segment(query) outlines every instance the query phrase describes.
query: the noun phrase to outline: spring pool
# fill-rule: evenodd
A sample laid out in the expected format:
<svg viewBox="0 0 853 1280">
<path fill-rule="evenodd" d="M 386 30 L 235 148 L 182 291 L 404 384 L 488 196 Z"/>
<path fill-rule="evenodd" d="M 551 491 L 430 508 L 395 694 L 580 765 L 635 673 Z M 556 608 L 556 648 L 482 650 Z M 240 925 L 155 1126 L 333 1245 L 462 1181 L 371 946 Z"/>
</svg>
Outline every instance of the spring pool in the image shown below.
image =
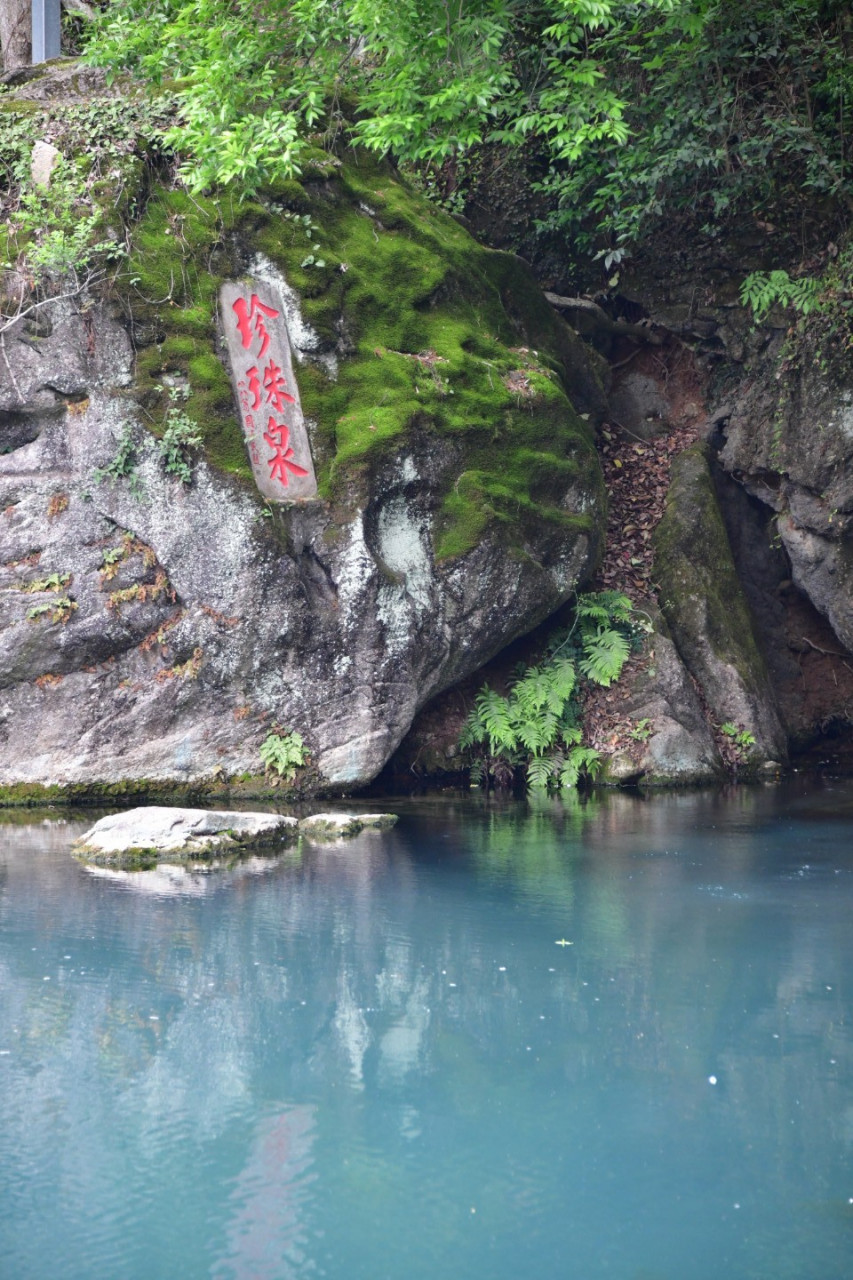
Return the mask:
<svg viewBox="0 0 853 1280">
<path fill-rule="evenodd" d="M 92 816 L 57 812 L 41 822 L 0 814 L 0 1275 L 11 1280 L 281 1280 L 318 1276 L 338 1280 L 604 1280 L 848 1280 L 853 1273 L 853 783 L 797 784 L 649 798 L 614 793 L 579 804 L 490 803 L 477 796 L 403 801 L 396 829 L 205 875 L 94 872 L 73 861 L 68 848 Z"/>
</svg>

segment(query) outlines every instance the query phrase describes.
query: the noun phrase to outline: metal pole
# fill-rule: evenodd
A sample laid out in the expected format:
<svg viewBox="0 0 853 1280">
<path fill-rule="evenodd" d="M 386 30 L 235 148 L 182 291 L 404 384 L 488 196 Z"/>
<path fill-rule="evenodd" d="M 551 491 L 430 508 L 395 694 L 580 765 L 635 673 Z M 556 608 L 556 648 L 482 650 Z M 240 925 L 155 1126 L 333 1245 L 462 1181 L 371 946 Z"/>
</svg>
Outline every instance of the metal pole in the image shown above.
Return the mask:
<svg viewBox="0 0 853 1280">
<path fill-rule="evenodd" d="M 61 50 L 60 43 L 60 0 L 32 0 L 32 61 L 34 65 L 59 56 Z"/>
</svg>

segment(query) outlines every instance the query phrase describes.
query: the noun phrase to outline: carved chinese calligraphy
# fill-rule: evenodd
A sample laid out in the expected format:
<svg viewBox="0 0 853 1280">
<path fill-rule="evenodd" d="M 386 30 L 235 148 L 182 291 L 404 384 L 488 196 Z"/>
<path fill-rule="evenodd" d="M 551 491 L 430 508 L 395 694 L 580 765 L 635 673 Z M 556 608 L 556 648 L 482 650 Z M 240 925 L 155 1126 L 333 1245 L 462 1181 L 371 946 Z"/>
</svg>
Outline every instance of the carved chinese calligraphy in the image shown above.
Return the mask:
<svg viewBox="0 0 853 1280">
<path fill-rule="evenodd" d="M 248 451 L 258 488 L 265 497 L 274 501 L 292 501 L 314 497 L 318 489 L 292 365 L 291 352 L 284 318 L 269 289 L 261 283 L 254 282 L 247 285 L 230 283 L 223 286 L 220 295 L 222 318 L 230 359 L 233 381 Z"/>
</svg>

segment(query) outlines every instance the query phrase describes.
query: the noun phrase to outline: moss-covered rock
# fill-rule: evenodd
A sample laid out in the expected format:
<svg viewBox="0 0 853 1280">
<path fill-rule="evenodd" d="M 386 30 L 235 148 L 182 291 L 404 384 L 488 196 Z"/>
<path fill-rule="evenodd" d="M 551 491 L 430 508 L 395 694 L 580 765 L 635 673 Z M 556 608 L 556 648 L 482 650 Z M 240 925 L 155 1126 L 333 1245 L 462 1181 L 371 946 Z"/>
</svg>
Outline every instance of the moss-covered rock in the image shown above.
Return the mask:
<svg viewBox="0 0 853 1280">
<path fill-rule="evenodd" d="M 765 669 L 753 632 L 749 609 L 738 578 L 713 484 L 707 446 L 697 443 L 674 460 L 666 511 L 654 535 L 655 567 L 662 609 L 683 662 L 700 686 L 715 725 L 729 726 L 728 735 L 747 734 L 755 740 L 750 744 L 742 738 L 744 764 L 753 766 L 786 758 L 786 741 Z"/>
<path fill-rule="evenodd" d="M 0 569 L 10 590 L 0 660 L 4 696 L 0 781 L 11 798 L 35 784 L 91 792 L 116 786 L 200 788 L 259 773 L 261 745 L 271 733 L 300 732 L 309 755 L 304 771 L 311 787 L 342 789 L 369 781 L 393 751 L 420 705 L 547 617 L 594 568 L 603 536 L 604 496 L 591 430 L 603 407 L 603 382 L 575 336 L 553 312 L 521 260 L 481 248 L 454 219 L 429 204 L 390 168 L 353 154 L 342 161 L 318 151 L 295 180 L 244 201 L 226 194 L 190 197 L 153 166 L 123 165 L 120 191 L 109 191 L 109 169 L 91 197 L 126 218 L 131 255 L 106 295 L 64 299 L 40 309 L 38 334 L 21 322 L 4 335 L 13 378 L 0 384 L 0 428 L 8 451 L 0 460 Z M 320 491 L 316 501 L 269 506 L 255 487 L 224 359 L 216 300 L 222 281 L 258 278 L 277 288 L 288 323 Z M 158 441 L 176 404 L 203 437 L 188 485 L 166 470 Z M 62 579 L 69 604 L 31 618 L 32 600 L 18 584 L 22 563 Z"/>
<path fill-rule="evenodd" d="M 510 541 L 529 524 L 544 521 L 570 533 L 591 529 L 590 512 L 565 507 L 566 485 L 601 491 L 589 424 L 579 414 L 596 417 L 604 406 L 602 385 L 576 336 L 554 313 L 521 260 L 479 247 L 455 220 L 429 204 L 388 168 L 359 156 L 342 165 L 319 155 L 301 183 L 291 182 L 265 194 L 263 202 L 199 197 L 164 188 L 154 191 L 134 232 L 131 266 L 135 292 L 126 298 L 139 349 L 137 391 L 149 412 L 162 415 L 164 381 L 183 380 L 189 393 L 185 411 L 202 426 L 209 462 L 254 487 L 221 351 L 216 316 L 216 293 L 225 279 L 271 263 L 298 297 L 302 321 L 312 329 L 311 356 L 298 375 L 303 407 L 313 425 L 313 444 L 320 494 L 334 503 L 364 499 L 377 468 L 411 443 L 431 436 L 459 460 L 447 473 L 435 543 L 439 559 L 472 550 L 490 525 Z"/>
</svg>

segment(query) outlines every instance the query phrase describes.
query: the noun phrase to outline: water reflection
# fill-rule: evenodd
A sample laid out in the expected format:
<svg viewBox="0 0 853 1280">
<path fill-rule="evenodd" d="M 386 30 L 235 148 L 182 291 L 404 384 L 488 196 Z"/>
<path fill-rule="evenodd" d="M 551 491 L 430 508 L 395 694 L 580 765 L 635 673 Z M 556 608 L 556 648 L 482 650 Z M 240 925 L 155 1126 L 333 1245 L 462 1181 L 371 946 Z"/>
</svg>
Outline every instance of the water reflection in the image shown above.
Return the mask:
<svg viewBox="0 0 853 1280">
<path fill-rule="evenodd" d="M 853 959 L 851 829 L 835 818 L 837 795 L 751 791 L 643 798 L 622 794 L 528 808 L 475 800 L 409 805 L 394 831 L 206 875 L 173 871 L 94 874 L 68 857 L 69 844 L 91 821 L 0 827 L 0 1246 L 14 1276 L 313 1276 L 513 1276 L 574 1265 L 579 1276 L 784 1276 L 825 1280 L 848 1274 L 853 1106 L 850 970 Z"/>
</svg>

